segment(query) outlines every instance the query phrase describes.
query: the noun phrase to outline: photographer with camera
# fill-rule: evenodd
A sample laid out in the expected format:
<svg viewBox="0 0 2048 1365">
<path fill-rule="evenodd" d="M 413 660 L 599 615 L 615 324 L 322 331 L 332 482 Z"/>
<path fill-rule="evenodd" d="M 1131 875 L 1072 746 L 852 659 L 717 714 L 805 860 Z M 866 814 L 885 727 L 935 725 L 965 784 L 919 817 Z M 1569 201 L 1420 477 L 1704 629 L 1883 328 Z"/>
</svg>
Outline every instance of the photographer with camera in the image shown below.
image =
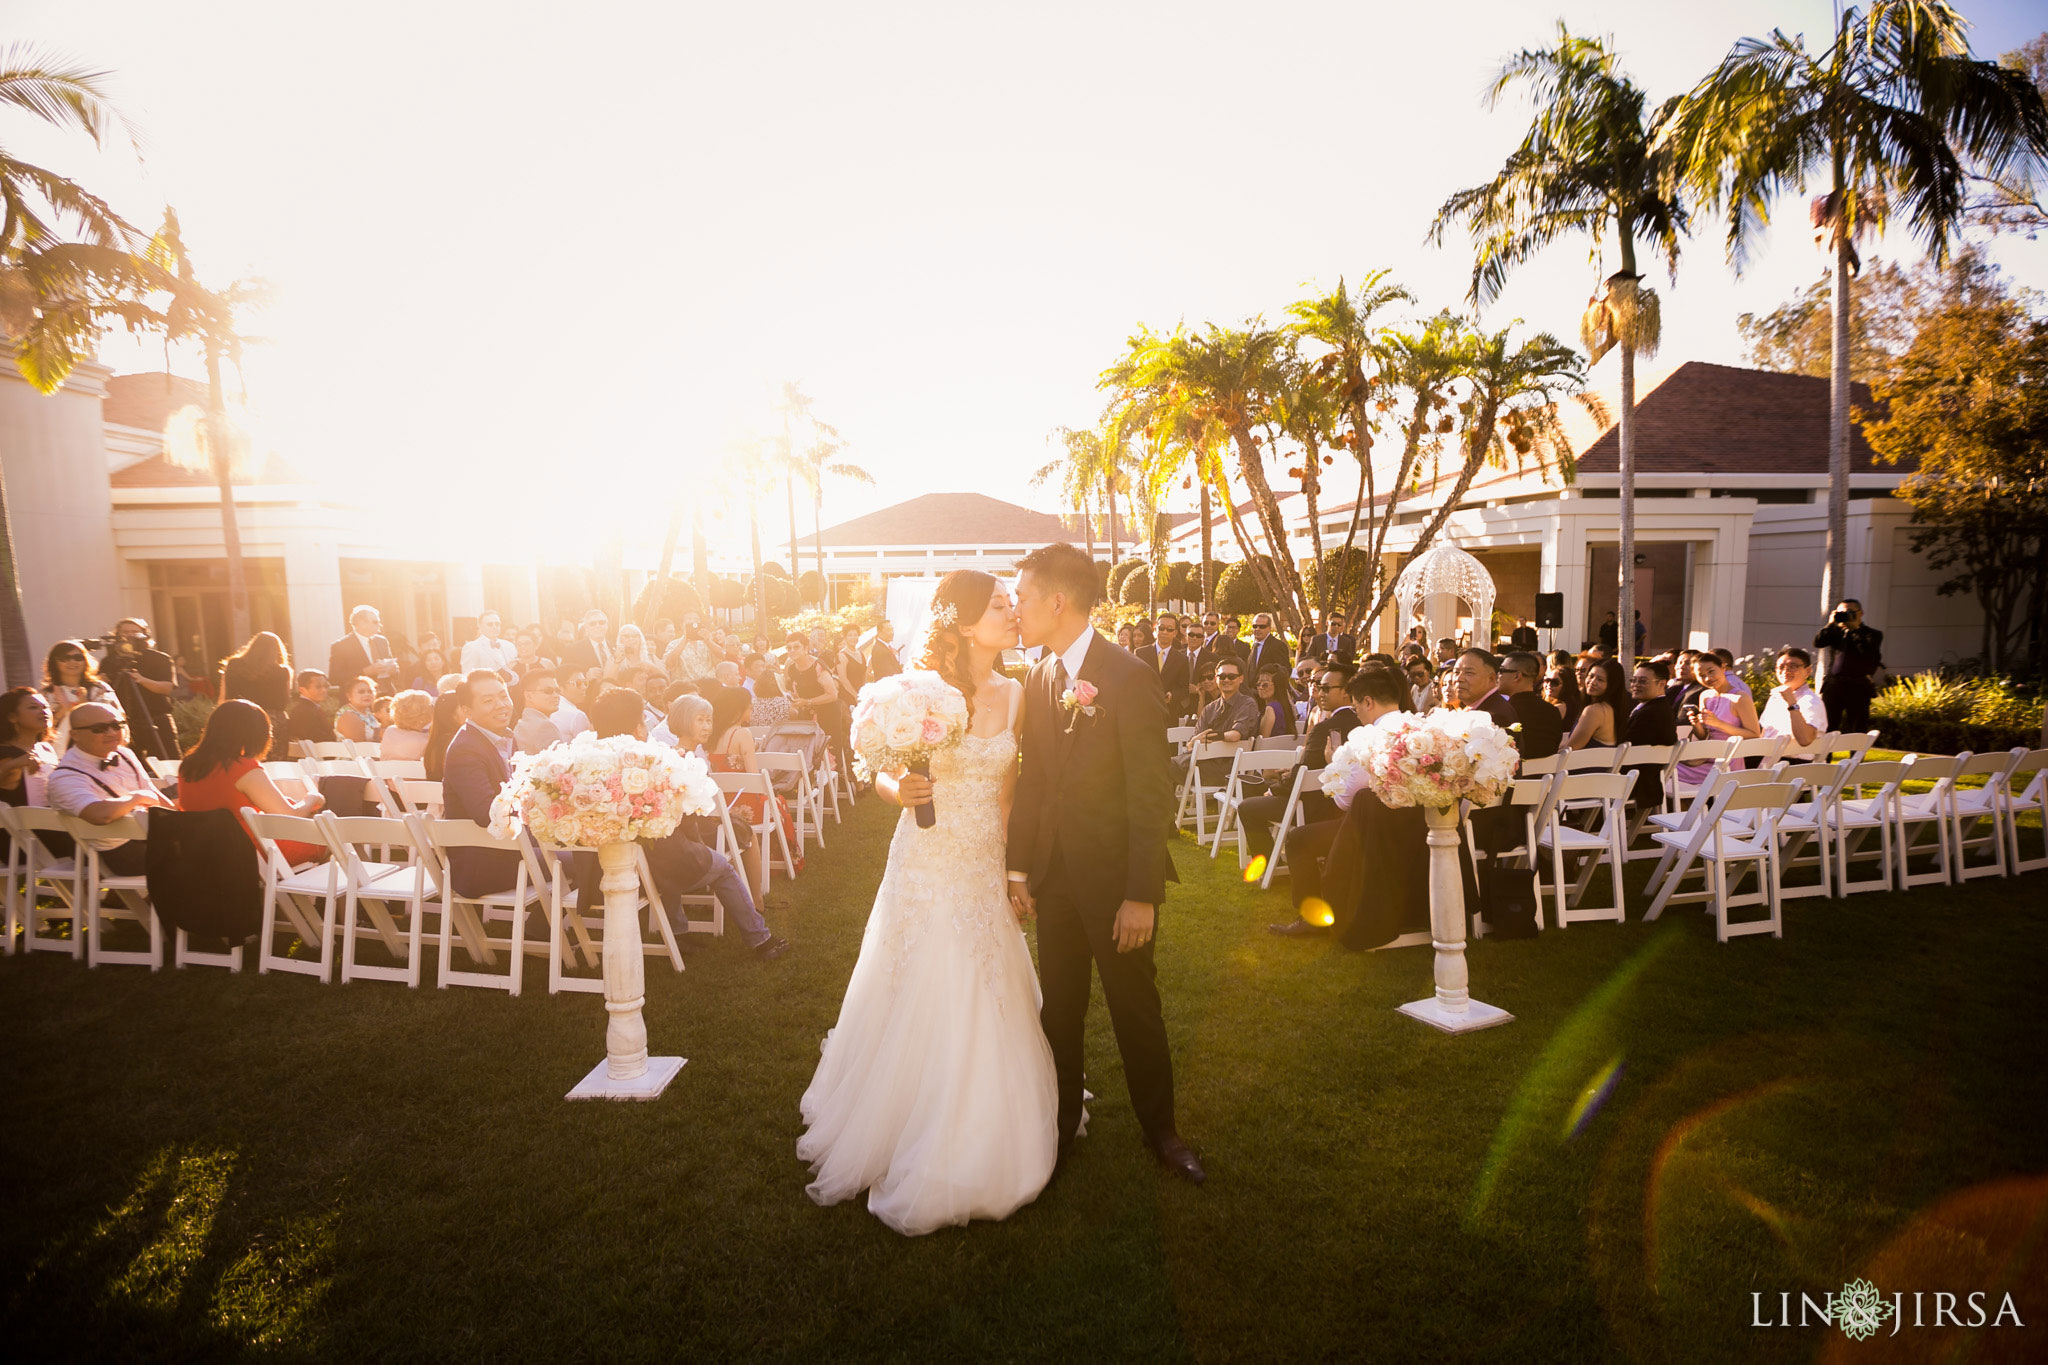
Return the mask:
<svg viewBox="0 0 2048 1365">
<path fill-rule="evenodd" d="M 1855 599 L 1843 599 L 1813 641 L 1814 648 L 1822 653 L 1824 676 L 1819 695 L 1833 724 L 1845 734 L 1867 731 L 1870 725 L 1870 706 L 1875 694 L 1874 674 L 1884 666 L 1881 655 L 1882 633 L 1864 623 L 1861 603 Z"/>
<path fill-rule="evenodd" d="M 179 757 L 172 712 L 176 683 L 175 665 L 168 655 L 154 648 L 147 623 L 137 618 L 125 618 L 117 622 L 112 631 L 98 642 L 105 649 L 99 665 L 99 675 L 113 690 L 131 724 L 130 743 L 143 756 L 169 760 Z"/>
</svg>

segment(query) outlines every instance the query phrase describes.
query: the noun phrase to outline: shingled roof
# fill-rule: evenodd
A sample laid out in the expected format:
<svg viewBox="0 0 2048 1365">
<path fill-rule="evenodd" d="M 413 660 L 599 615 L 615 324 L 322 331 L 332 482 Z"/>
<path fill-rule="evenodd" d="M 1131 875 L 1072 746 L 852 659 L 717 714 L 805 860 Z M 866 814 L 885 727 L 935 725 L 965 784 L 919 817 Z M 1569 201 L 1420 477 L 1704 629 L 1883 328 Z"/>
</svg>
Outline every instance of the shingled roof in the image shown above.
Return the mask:
<svg viewBox="0 0 2048 1365">
<path fill-rule="evenodd" d="M 831 547 L 854 546 L 921 546 L 979 544 L 1039 544 L 1076 538 L 1078 531 L 1063 518 L 976 493 L 929 493 L 826 529 L 818 536 L 805 538 L 799 543 Z"/>
<path fill-rule="evenodd" d="M 1825 474 L 1828 469 L 1829 382 L 1826 378 L 1696 362 L 1684 363 L 1638 399 L 1636 410 L 1636 460 L 1638 474 Z M 1618 473 L 1618 431 L 1610 425 L 1578 458 L 1580 474 Z M 1859 427 L 1851 422 L 1851 473 L 1909 473 L 1912 464 L 1877 464 Z M 1852 412 L 1873 404 L 1867 384 L 1852 384 Z"/>
<path fill-rule="evenodd" d="M 166 429 L 171 414 L 187 407 L 204 407 L 207 400 L 207 385 L 192 379 L 159 372 L 112 376 L 107 382 L 102 411 L 103 420 L 108 423 L 161 432 Z"/>
</svg>

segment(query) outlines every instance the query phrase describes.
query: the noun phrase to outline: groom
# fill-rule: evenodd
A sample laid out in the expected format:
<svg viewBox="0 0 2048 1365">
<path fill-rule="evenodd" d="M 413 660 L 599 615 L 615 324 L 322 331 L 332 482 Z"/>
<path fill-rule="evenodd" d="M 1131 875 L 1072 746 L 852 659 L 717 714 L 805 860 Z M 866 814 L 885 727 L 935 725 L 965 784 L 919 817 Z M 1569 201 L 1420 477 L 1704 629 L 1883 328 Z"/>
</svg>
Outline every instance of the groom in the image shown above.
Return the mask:
<svg viewBox="0 0 2048 1365">
<path fill-rule="evenodd" d="M 1148 1145 L 1167 1168 L 1196 1184 L 1206 1177 L 1197 1156 L 1175 1131 L 1171 1064 L 1156 984 L 1152 941 L 1165 881 L 1174 876 L 1167 848 L 1173 813 L 1173 787 L 1165 740 L 1166 708 L 1157 673 L 1094 632 L 1088 617 L 1100 587 L 1093 559 L 1068 543 L 1035 550 L 1021 561 L 1016 603 L 1024 645 L 1044 648 L 1025 685 L 1021 771 L 1008 830 L 1009 899 L 1020 918 L 1037 913 L 1043 1028 L 1051 1048 L 1057 1075 L 1059 1152 L 1063 1158 L 1081 1123 L 1084 1024 L 1091 988 L 1091 962 L 1099 970 L 1132 1101 Z"/>
</svg>

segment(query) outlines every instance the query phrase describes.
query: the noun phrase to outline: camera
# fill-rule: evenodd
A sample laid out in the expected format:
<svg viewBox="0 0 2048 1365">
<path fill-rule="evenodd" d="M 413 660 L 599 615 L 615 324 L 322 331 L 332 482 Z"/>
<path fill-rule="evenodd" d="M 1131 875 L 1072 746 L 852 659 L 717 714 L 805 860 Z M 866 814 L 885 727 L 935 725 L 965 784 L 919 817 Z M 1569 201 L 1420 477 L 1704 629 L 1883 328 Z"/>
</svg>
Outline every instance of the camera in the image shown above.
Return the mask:
<svg viewBox="0 0 2048 1365">
<path fill-rule="evenodd" d="M 1853 619 L 1852 613 L 1845 609 L 1834 611 L 1830 618 L 1830 624 L 1847 626 L 1851 624 Z"/>
</svg>

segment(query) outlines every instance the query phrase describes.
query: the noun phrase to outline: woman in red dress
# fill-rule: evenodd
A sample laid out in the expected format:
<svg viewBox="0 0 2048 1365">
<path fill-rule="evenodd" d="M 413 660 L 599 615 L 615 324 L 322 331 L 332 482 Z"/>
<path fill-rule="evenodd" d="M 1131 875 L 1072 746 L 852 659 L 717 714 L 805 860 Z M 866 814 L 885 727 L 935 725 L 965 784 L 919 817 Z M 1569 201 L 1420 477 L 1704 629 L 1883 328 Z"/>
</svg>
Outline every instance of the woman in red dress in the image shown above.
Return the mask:
<svg viewBox="0 0 2048 1365">
<path fill-rule="evenodd" d="M 272 741 L 269 715 L 253 701 L 237 699 L 223 702 L 210 714 L 198 743 L 186 754 L 180 766 L 177 805 L 183 811 L 254 809 L 263 813 L 311 816 L 325 804 L 317 792 L 295 801 L 284 796 L 260 764 Z M 280 852 L 295 866 L 325 860 L 330 854 L 324 846 L 293 841 L 277 841 Z"/>
</svg>

